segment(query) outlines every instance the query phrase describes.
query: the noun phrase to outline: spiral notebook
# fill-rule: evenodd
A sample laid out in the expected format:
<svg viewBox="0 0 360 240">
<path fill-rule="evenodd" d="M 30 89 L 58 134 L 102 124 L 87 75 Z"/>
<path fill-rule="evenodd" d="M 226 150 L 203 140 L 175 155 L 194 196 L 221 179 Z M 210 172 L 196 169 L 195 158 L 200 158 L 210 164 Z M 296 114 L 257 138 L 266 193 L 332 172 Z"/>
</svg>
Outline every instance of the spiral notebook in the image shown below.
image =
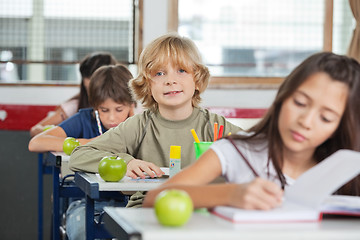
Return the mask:
<svg viewBox="0 0 360 240">
<path fill-rule="evenodd" d="M 215 207 L 211 213 L 236 223 L 273 222 L 298 222 L 321 221 L 323 214 L 339 214 L 360 216 L 360 197 L 338 196 L 331 196 L 331 194 L 360 173 L 360 153 L 355 151 L 347 150 L 339 150 L 321 162 L 304 173 L 296 180 L 294 184 L 285 188 L 283 206 L 267 211 L 257 210 L 247 210 L 224 206 Z"/>
</svg>

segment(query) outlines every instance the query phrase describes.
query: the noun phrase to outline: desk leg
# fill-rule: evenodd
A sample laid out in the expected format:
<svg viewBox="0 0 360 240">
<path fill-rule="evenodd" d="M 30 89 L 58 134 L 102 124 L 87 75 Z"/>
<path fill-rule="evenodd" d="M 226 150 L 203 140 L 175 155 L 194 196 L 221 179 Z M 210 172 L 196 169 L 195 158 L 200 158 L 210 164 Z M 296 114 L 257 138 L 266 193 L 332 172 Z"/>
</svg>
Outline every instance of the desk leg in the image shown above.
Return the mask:
<svg viewBox="0 0 360 240">
<path fill-rule="evenodd" d="M 93 240 L 94 238 L 94 213 L 95 209 L 94 204 L 95 201 L 92 199 L 87 195 L 86 196 L 86 212 L 85 216 L 86 220 L 86 239 L 89 240 Z"/>
<path fill-rule="evenodd" d="M 44 154 L 40 153 L 38 155 L 38 240 L 42 240 L 43 238 L 43 173 L 44 175 L 43 166 L 43 155 Z"/>
<path fill-rule="evenodd" d="M 53 219 L 53 240 L 60 240 L 60 216 L 60 207 L 59 200 L 60 202 L 59 193 L 59 183 L 60 185 L 59 179 L 60 175 L 59 177 L 60 172 L 59 168 L 55 166 L 53 166 L 53 211 L 52 215 Z"/>
</svg>

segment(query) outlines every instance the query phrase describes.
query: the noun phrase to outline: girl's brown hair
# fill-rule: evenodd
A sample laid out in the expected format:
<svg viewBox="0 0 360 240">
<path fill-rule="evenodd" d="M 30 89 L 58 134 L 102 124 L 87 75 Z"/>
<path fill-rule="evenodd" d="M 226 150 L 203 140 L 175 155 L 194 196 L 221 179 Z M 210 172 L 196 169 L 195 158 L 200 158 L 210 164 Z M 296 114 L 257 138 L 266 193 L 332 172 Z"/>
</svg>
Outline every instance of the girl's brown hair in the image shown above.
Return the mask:
<svg viewBox="0 0 360 240">
<path fill-rule="evenodd" d="M 316 148 L 314 155 L 315 161 L 320 162 L 331 154 L 340 149 L 348 149 L 360 151 L 360 113 L 359 109 L 360 105 L 360 66 L 357 61 L 348 57 L 334 54 L 329 52 L 323 52 L 312 55 L 301 63 L 284 81 L 280 87 L 273 103 L 262 120 L 248 131 L 254 133 L 249 136 L 233 136 L 234 139 L 254 139 L 264 138 L 268 141 L 269 157 L 273 163 L 281 182 L 284 184 L 285 180 L 281 170 L 283 163 L 283 143 L 279 133 L 278 124 L 280 110 L 283 102 L 292 95 L 305 80 L 311 75 L 319 72 L 323 72 L 327 74 L 335 81 L 341 82 L 348 86 L 349 90 L 345 110 L 339 125 L 332 137 L 327 140 Z M 343 194 L 360 195 L 360 175 L 351 182 L 339 190 L 338 193 Z"/>
<path fill-rule="evenodd" d="M 138 100 L 142 103 L 144 107 L 154 111 L 158 108 L 156 101 L 153 98 L 151 94 L 151 81 L 152 75 L 162 67 L 170 63 L 179 67 L 188 72 L 193 73 L 196 89 L 193 96 L 192 102 L 193 106 L 197 106 L 201 101 L 200 95 L 207 88 L 210 76 L 208 68 L 201 63 L 201 56 L 196 46 L 192 40 L 178 35 L 174 33 L 169 33 L 158 38 L 151 42 L 143 51 L 140 56 L 138 66 L 138 76 L 130 81 L 130 86 L 134 96 Z"/>
<path fill-rule="evenodd" d="M 80 92 L 77 96 L 73 97 L 79 99 L 78 109 L 90 107 L 89 99 L 88 94 L 84 85 L 84 83 L 83 79 L 86 78 L 90 78 L 92 75 L 99 67 L 107 65 L 114 65 L 118 63 L 118 62 L 115 57 L 111 54 L 106 52 L 97 52 L 86 55 L 80 62 L 80 68 L 79 68 L 81 75 L 82 79 L 81 81 Z"/>
<path fill-rule="evenodd" d="M 89 92 L 89 100 L 92 107 L 96 109 L 105 101 L 109 98 L 113 100 L 118 103 L 125 104 L 130 104 L 135 103 L 132 97 L 128 86 L 129 80 L 133 78 L 131 73 L 128 68 L 119 64 L 115 65 L 103 66 L 97 69 L 91 77 L 90 79 Z"/>
</svg>

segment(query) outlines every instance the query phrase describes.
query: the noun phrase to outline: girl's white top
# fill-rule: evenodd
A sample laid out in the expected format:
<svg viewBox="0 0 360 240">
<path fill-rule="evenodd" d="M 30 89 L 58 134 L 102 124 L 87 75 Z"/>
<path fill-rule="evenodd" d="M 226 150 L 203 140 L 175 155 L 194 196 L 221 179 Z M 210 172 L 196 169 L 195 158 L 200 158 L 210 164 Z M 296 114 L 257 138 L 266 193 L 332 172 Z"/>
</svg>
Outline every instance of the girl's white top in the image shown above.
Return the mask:
<svg viewBox="0 0 360 240">
<path fill-rule="evenodd" d="M 235 148 L 229 141 L 225 139 L 221 139 L 212 144 L 211 149 L 214 150 L 218 157 L 222 168 L 222 174 L 228 182 L 235 183 L 246 183 L 252 181 L 256 177 L 252 171 L 248 166 L 245 161 Z M 268 148 L 267 141 L 256 141 L 256 144 L 252 142 L 250 143 L 246 141 L 242 140 L 234 140 L 236 145 L 245 157 L 246 157 L 250 164 L 259 176 L 260 177 L 274 182 L 281 185 L 274 167 L 272 161 L 268 162 Z M 285 175 L 286 180 L 287 184 L 291 185 L 294 181 L 293 179 Z"/>
<path fill-rule="evenodd" d="M 65 102 L 60 105 L 63 110 L 68 118 L 72 116 L 76 113 L 77 113 L 78 103 L 79 105 L 79 100 L 77 99 L 72 99 L 70 100 Z"/>
</svg>

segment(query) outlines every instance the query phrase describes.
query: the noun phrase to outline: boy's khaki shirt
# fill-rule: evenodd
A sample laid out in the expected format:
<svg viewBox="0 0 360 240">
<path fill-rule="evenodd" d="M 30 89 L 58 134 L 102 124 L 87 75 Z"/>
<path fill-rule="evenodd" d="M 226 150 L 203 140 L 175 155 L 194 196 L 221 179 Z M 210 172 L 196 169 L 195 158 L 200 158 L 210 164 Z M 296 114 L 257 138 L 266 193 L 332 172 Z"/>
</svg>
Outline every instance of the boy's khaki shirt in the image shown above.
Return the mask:
<svg viewBox="0 0 360 240">
<path fill-rule="evenodd" d="M 169 167 L 169 154 L 171 145 L 176 145 L 181 146 L 181 164 L 183 168 L 195 161 L 194 140 L 190 130 L 195 129 L 200 141 L 213 141 L 213 126 L 216 121 L 219 126 L 224 124 L 224 137 L 230 132 L 235 133 L 242 129 L 226 121 L 224 117 L 210 112 L 207 109 L 195 108 L 193 112 L 187 119 L 178 121 L 173 121 L 165 119 L 157 112 L 153 113 L 148 110 L 129 118 L 124 122 L 114 128 L 109 130 L 99 137 L 85 145 L 77 147 L 70 157 L 69 166 L 72 171 L 81 171 L 97 173 L 99 161 L 105 156 L 118 156 L 122 158 L 127 162 L 134 158 L 152 162 L 160 167 Z"/>
</svg>

